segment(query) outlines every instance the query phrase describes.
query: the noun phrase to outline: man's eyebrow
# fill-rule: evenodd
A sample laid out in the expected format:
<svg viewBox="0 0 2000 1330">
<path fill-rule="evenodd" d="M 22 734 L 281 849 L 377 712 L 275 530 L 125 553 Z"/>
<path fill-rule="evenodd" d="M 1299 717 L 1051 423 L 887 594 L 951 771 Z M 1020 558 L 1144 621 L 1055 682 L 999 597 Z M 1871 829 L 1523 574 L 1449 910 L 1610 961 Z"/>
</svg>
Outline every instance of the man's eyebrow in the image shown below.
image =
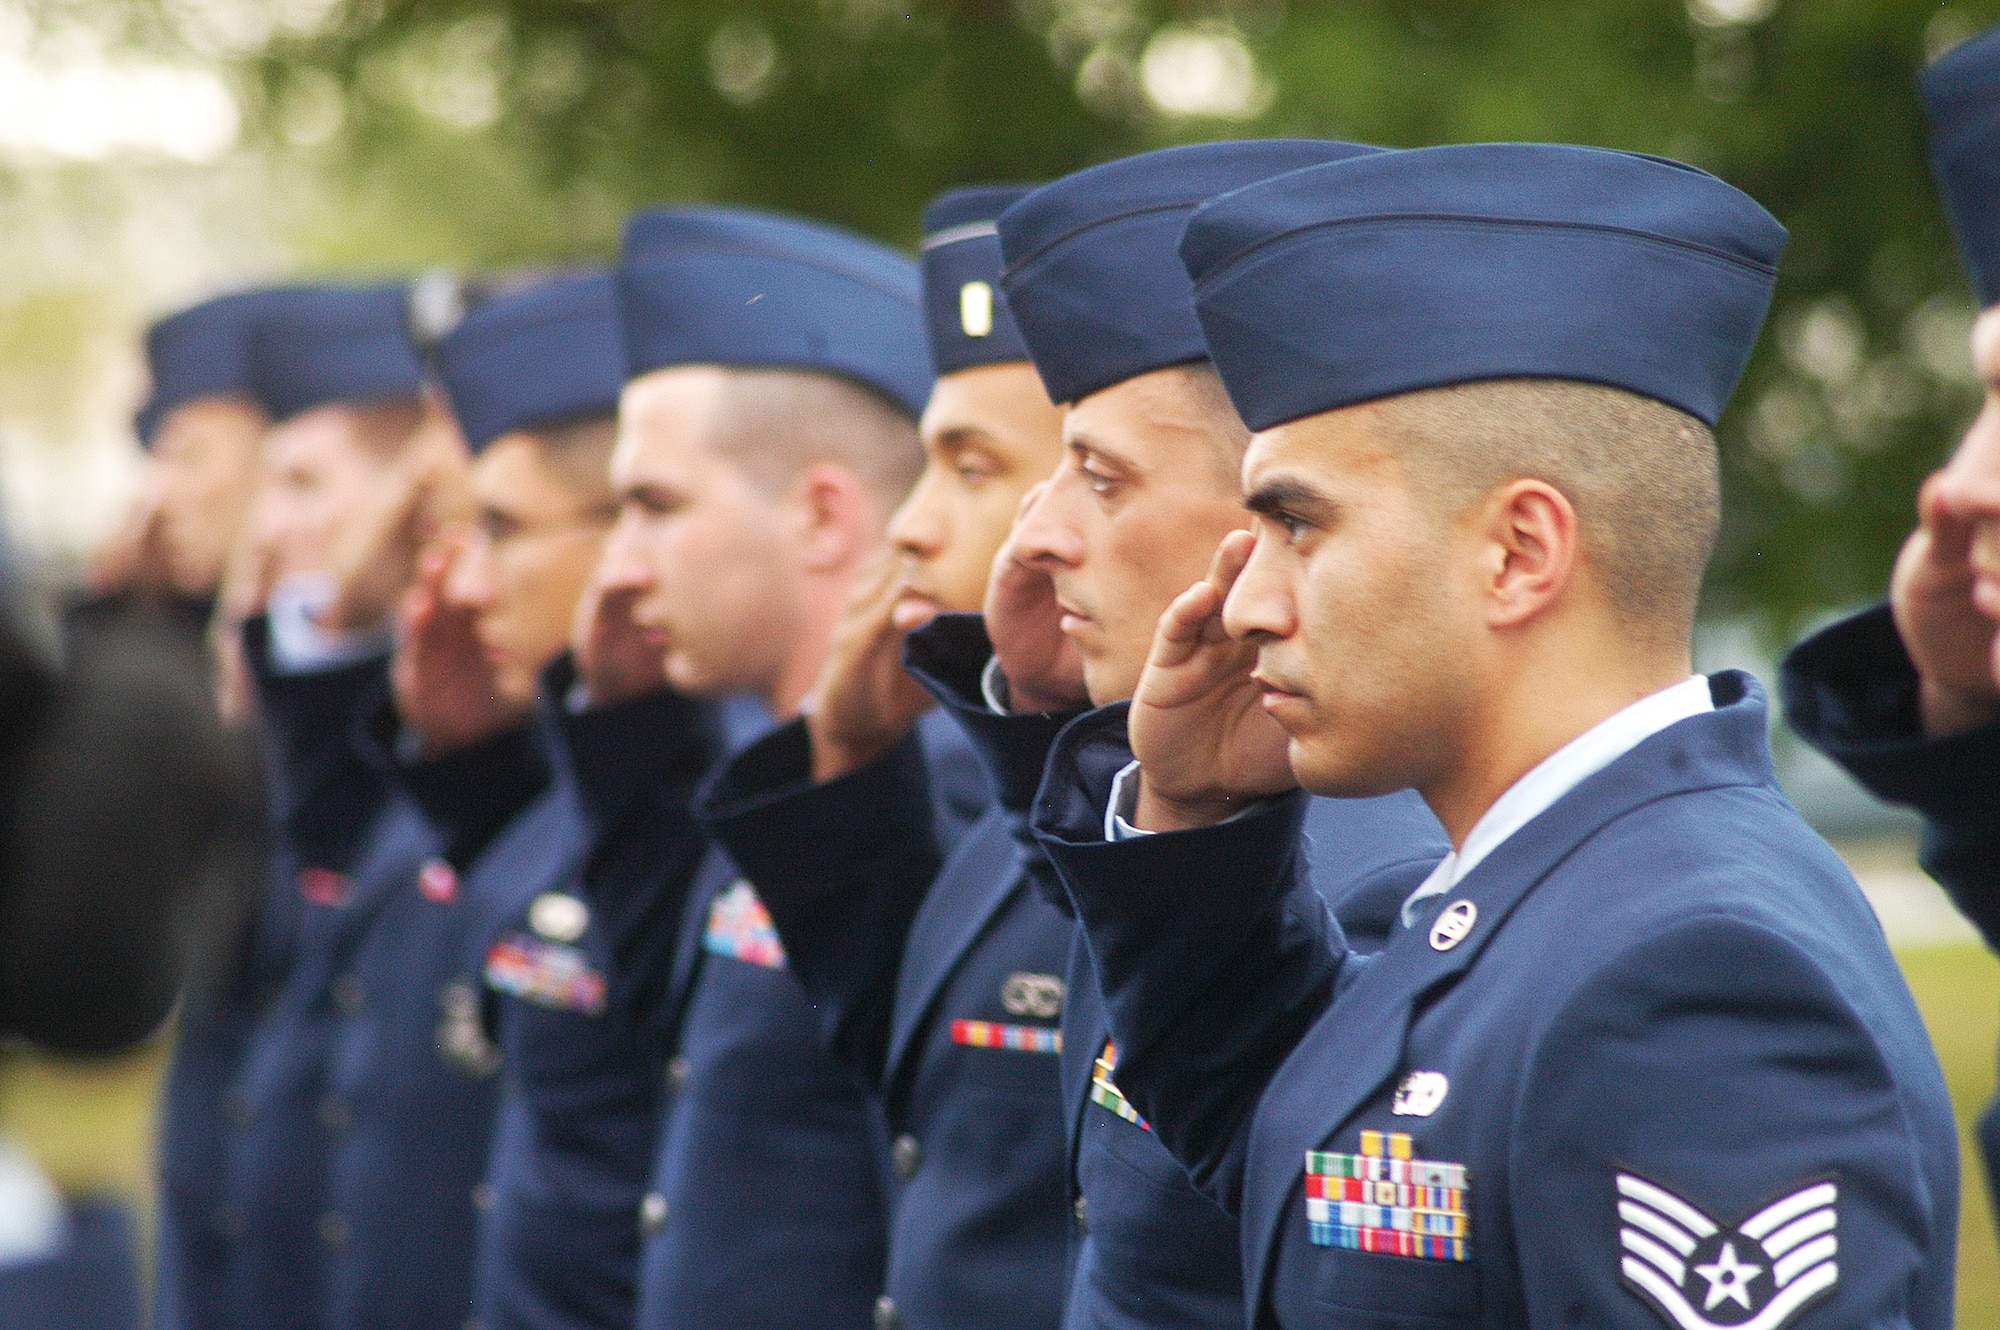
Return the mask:
<svg viewBox="0 0 2000 1330">
<path fill-rule="evenodd" d="M 1245 507 L 1252 512 L 1268 516 L 1282 509 L 1310 509 L 1325 507 L 1330 501 L 1318 491 L 1302 481 L 1280 477 L 1261 484 L 1244 499 Z"/>
<path fill-rule="evenodd" d="M 1073 453 L 1087 453 L 1115 467 L 1128 471 L 1137 470 L 1130 458 L 1119 450 L 1106 446 L 1088 433 L 1079 432 L 1066 439 L 1066 448 Z"/>
</svg>

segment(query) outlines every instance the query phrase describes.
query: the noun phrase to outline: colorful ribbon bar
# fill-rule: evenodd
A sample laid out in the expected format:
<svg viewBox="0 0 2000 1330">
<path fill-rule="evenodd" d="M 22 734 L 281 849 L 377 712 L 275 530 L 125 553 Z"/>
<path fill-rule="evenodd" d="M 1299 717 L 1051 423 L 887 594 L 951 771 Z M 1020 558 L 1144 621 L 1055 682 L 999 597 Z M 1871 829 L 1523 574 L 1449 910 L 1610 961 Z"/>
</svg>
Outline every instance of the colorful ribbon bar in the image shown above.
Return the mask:
<svg viewBox="0 0 2000 1330">
<path fill-rule="evenodd" d="M 959 1019 L 951 1023 L 951 1037 L 954 1044 L 972 1047 L 1008 1049 L 1034 1053 L 1059 1054 L 1061 1050 L 1061 1033 L 1059 1029 L 1026 1025 L 1006 1024 L 979 1020 Z"/>
</svg>

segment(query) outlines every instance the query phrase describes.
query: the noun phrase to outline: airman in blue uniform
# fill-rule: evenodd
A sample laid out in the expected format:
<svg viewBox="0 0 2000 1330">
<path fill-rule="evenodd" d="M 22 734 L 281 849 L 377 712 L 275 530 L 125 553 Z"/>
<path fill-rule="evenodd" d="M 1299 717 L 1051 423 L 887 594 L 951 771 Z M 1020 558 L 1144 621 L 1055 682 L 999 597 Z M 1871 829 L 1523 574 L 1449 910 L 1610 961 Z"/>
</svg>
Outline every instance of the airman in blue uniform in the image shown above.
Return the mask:
<svg viewBox="0 0 2000 1330">
<path fill-rule="evenodd" d="M 434 943 L 441 924 L 408 902 L 441 909 L 417 891 L 425 863 L 449 851 L 401 788 L 391 762 L 365 741 L 364 724 L 386 700 L 387 628 L 335 633 L 314 616 L 336 598 L 340 543 L 361 517 L 398 489 L 393 465 L 449 424 L 422 397 L 422 367 L 404 325 L 405 288 L 324 289 L 261 318 L 254 348 L 257 387 L 278 425 L 266 441 L 266 484 L 251 530 L 271 564 L 270 610 L 245 633 L 284 839 L 277 878 L 297 899 L 283 982 L 250 1036 L 226 1100 L 234 1128 L 227 1153 L 223 1218 L 235 1235 L 227 1299 L 232 1314 L 270 1325 L 332 1325 L 384 1308 L 415 1313 L 415 1300 L 373 1298 L 393 1269 L 421 1277 L 423 1262 L 405 1259 L 452 1238 L 421 1187 L 437 1160 L 417 1169 L 382 1146 L 395 1138 L 398 1108 L 415 1114 L 456 1109 L 453 1095 L 429 1096 L 421 1065 L 383 1073 L 419 1039 L 427 1056 L 437 1021 L 435 994 L 422 994 L 406 949 Z M 385 1210 L 418 1225 L 426 1244 L 403 1238 L 392 1257 L 382 1244 Z M 414 989 L 422 995 L 421 1036 L 395 1021 Z M 460 1252 L 469 1253 L 471 1199 L 462 1195 Z M 391 1180 L 410 1189 L 397 1206 L 380 1195 Z M 484 1084 L 462 1097 L 491 1099 Z"/>
<path fill-rule="evenodd" d="M 750 695 L 778 718 L 792 716 L 814 681 L 845 599 L 880 547 L 883 528 L 922 464 L 914 424 L 932 385 L 914 263 L 834 228 L 767 214 L 699 208 L 638 214 L 628 225 L 618 278 L 629 369 L 612 468 L 622 510 L 606 552 L 606 592 L 631 597 L 633 619 L 663 652 L 666 681 L 692 696 Z M 817 1017 L 751 880 L 719 850 L 706 858 L 686 899 L 671 953 L 642 958 L 612 976 L 670 1062 L 670 1087 L 646 1221 L 638 1324 L 646 1327 L 744 1325 L 867 1326 L 882 1285 L 886 1227 L 882 1189 L 887 1171 L 881 1114 L 862 1079 L 820 1047 Z"/>
<path fill-rule="evenodd" d="M 162 1093 L 156 1146 L 159 1174 L 154 1298 L 156 1319 L 167 1328 L 222 1324 L 229 1235 L 220 1219 L 223 1149 L 229 1130 L 223 1111 L 224 1092 L 262 999 L 282 974 L 282 953 L 290 939 L 283 920 L 296 893 L 257 886 L 241 902 L 215 902 L 225 908 L 204 919 Z M 178 593 L 190 597 L 205 624 L 229 547 L 241 532 L 261 441 L 271 422 L 253 383 L 251 345 L 258 311 L 295 294 L 278 288 L 220 296 L 163 319 L 147 331 L 146 351 L 153 387 L 136 423 L 156 476 L 131 538 L 135 565 L 157 558 Z M 267 900 L 276 917 L 264 917 Z"/>
<path fill-rule="evenodd" d="M 1341 143 L 1277 140 L 1170 149 L 1093 168 L 1043 187 L 1011 206 L 998 220 L 1005 297 L 1051 398 L 1065 404 L 1066 459 L 1025 513 L 997 562 L 985 614 L 992 652 L 919 634 L 911 652 L 951 686 L 953 710 L 1027 713 L 983 719 L 981 729 L 1004 736 L 1004 785 L 1025 800 L 1055 727 L 1045 715 L 1128 697 L 1144 660 L 1152 624 L 1219 539 L 1245 522 L 1233 479 L 1248 435 L 1213 375 L 1174 244 L 1187 213 L 1210 195 L 1289 169 L 1367 151 Z M 1060 1071 L 1075 1242 L 1066 1326 L 1213 1326 L 1241 1303 L 1235 1222 L 1195 1188 L 1119 1088 L 1117 1047 L 1105 1022 L 1094 959 L 1078 934 L 1070 949 Z M 1402 794 L 1379 801 L 1314 800 L 1314 885 L 1359 933 L 1385 933 L 1392 906 L 1378 884 L 1434 862 L 1446 848 L 1436 822 L 1413 796 Z"/>
<path fill-rule="evenodd" d="M 1756 203 L 1709 175 L 1656 159 L 1554 145 L 1478 145 L 1377 154 L 1283 175 L 1210 202 L 1181 241 L 1211 355 L 1254 437 L 1242 475 L 1256 530 L 1224 540 L 1209 572 L 1164 614 L 1129 716 L 1086 717 L 1057 741 L 1034 819 L 1083 919 L 1121 1049 L 1120 1086 L 1205 1191 L 1242 1218 L 1245 1321 L 1252 1325 L 1949 1326 L 1958 1184 L 1951 1106 L 1914 1003 L 1854 880 L 1783 799 L 1770 772 L 1762 691 L 1746 674 L 1692 675 L 1687 640 L 1719 506 L 1711 426 L 1733 388 L 1766 311 L 1784 232 Z M 1419 788 L 1455 846 L 1410 892 L 1386 947 L 1357 959 L 1324 913 L 1298 910 L 1300 784 L 1327 793 Z"/>
<path fill-rule="evenodd" d="M 717 735 L 711 709 L 665 689 L 658 650 L 638 642 L 620 604 L 610 604 L 590 585 L 615 508 L 607 473 L 625 364 L 610 276 L 588 271 L 542 282 L 478 306 L 441 342 L 436 366 L 472 450 L 476 521 L 438 581 L 433 727 L 475 732 L 520 719 L 541 703 L 532 762 L 555 776 L 493 849 L 484 946 L 453 985 L 452 1053 L 474 1067 L 499 1059 L 501 1095 L 482 1191 L 473 1315 L 484 1328 L 629 1326 L 636 1300 L 640 1197 L 646 1187 L 664 1072 L 608 989 L 614 952 L 662 925 L 657 897 L 685 884 L 705 845 L 688 810 L 693 780 L 712 763 Z M 432 788 L 424 801 L 434 820 L 448 822 L 491 772 L 463 770 L 473 788 Z M 575 660 L 563 656 L 576 624 Z"/>
<path fill-rule="evenodd" d="M 1001 264 L 994 220 L 1027 186 L 952 190 L 926 209 L 922 288 L 931 356 L 940 373 L 921 421 L 926 470 L 888 527 L 891 553 L 852 601 L 805 718 L 782 727 L 729 762 L 705 795 L 702 812 L 721 845 L 759 888 L 791 967 L 818 1008 L 820 1041 L 884 1099 L 892 1133 L 887 1278 L 875 1310 L 876 1326 L 1056 1326 L 1066 1287 L 1069 1224 L 1057 1064 L 1072 925 L 1027 878 L 1024 789 L 1005 790 L 1006 771 L 986 761 L 1001 800 L 965 836 L 947 863 L 932 825 L 931 776 L 913 728 L 932 699 L 896 667 L 906 633 L 942 611 L 989 656 L 976 613 L 984 597 L 989 568 L 1027 489 L 1051 471 L 1060 455 L 1060 414 L 1043 389 L 997 290 Z M 981 756 L 980 719 L 957 718 Z"/>
<path fill-rule="evenodd" d="M 2000 947 L 2000 736 L 2000 467 L 2000 166 L 2000 30 L 1962 44 L 1928 66 L 1919 85 L 1932 125 L 1932 166 L 1976 296 L 1983 309 L 1971 339 L 1974 367 L 1985 387 L 1985 405 L 1948 465 L 1926 483 L 1919 500 L 1920 526 L 1905 544 L 1891 587 L 1891 602 L 1834 625 L 1797 647 L 1785 661 L 1783 685 L 1788 719 L 1799 732 L 1886 800 L 1917 808 L 1928 822 L 1921 861 L 1992 946 Z M 2000 1190 L 2000 1099 L 1988 1105 L 1978 1127 L 1990 1183 Z"/>
</svg>

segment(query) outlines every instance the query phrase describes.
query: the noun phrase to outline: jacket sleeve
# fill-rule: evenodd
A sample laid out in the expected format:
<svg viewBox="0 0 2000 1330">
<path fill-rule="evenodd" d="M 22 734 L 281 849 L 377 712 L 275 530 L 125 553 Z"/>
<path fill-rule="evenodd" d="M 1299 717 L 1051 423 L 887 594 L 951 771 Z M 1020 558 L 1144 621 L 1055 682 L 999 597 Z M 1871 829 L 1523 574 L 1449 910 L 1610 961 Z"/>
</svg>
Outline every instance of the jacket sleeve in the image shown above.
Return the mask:
<svg viewBox="0 0 2000 1330">
<path fill-rule="evenodd" d="M 1083 929 L 1118 1051 L 1117 1085 L 1200 1187 L 1231 1213 L 1238 1213 L 1251 1118 L 1266 1085 L 1298 1040 L 1330 1003 L 1347 953 L 1341 929 L 1313 887 L 1301 846 L 1307 796 L 1297 791 L 1216 826 L 1113 842 L 1104 838 L 1104 817 L 1114 774 L 1131 760 L 1125 741 L 1126 707 L 1121 704 L 1087 713 L 1058 738 L 1034 813 L 1034 827 L 1066 886 Z"/>
<path fill-rule="evenodd" d="M 1885 1049 L 1854 1003 L 1907 1001 L 1869 990 L 1865 974 L 1835 975 L 1791 941 L 1752 921 L 1715 915 L 1686 920 L 1624 953 L 1565 996 L 1518 1089 L 1507 1181 L 1530 1325 L 1555 1327 L 1582 1324 L 1643 1330 L 1744 1320 L 1756 1309 L 1763 1324 L 1816 1328 L 1939 1325 L 1949 1322 L 1957 1208 L 1956 1137 L 1941 1076 L 1910 1009 L 1919 1048 Z M 1481 1242 L 1476 1208 L 1471 1243 Z"/>
<path fill-rule="evenodd" d="M 1801 736 L 1844 768 L 1880 799 L 1916 809 L 1927 819 L 1921 861 L 1993 946 L 2000 946 L 2000 791 L 2000 724 L 1936 740 L 1923 736 L 1917 710 L 1918 679 L 1885 604 L 1831 626 L 1793 649 L 1783 664 L 1782 687 L 1788 719 Z"/>
<path fill-rule="evenodd" d="M 943 862 L 925 753 L 916 734 L 907 736 L 879 759 L 829 781 L 813 783 L 804 721 L 792 721 L 737 755 L 706 782 L 697 803 L 698 816 L 753 884 L 771 915 L 789 961 L 821 1015 L 821 1043 L 875 1086 L 881 1079 L 903 950 L 912 921 Z"/>
</svg>

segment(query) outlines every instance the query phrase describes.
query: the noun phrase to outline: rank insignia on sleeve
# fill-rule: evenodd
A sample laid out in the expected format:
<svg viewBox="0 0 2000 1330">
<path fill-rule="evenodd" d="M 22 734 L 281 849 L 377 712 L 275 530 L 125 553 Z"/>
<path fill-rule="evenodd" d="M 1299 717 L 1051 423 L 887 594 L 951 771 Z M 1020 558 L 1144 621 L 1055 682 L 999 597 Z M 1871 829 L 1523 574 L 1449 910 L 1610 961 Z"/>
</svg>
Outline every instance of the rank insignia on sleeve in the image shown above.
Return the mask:
<svg viewBox="0 0 2000 1330">
<path fill-rule="evenodd" d="M 494 990 L 550 1009 L 575 1011 L 594 1016 L 603 1013 L 607 986 L 605 975 L 592 966 L 586 954 L 575 948 L 519 932 L 503 936 L 486 953 L 485 983 Z"/>
<path fill-rule="evenodd" d="M 1677 1330 L 1780 1330 L 1809 1307 L 1831 1294 L 1837 1283 L 1837 1181 L 1819 1179 L 1769 1203 L 1734 1225 L 1724 1225 L 1672 1191 L 1623 1171 L 1616 1178 L 1622 1282 Z"/>
<path fill-rule="evenodd" d="M 1415 1159 L 1412 1138 L 1404 1133 L 1362 1130 L 1357 1154 L 1310 1150 L 1306 1156 L 1304 1187 L 1309 1239 L 1314 1245 L 1423 1259 L 1463 1262 L 1470 1258 L 1469 1209 L 1469 1175 L 1463 1163 Z"/>
<path fill-rule="evenodd" d="M 1046 1054 L 1059 1054 L 1061 1050 L 1061 1033 L 1059 1029 L 957 1018 L 950 1025 L 951 1042 L 962 1046 L 1003 1049 Z"/>
<path fill-rule="evenodd" d="M 787 967 L 787 958 L 768 910 L 748 881 L 739 880 L 730 888 L 716 897 L 711 906 L 703 938 L 703 949 L 711 954 L 727 957 L 768 968 L 783 969 Z"/>
<path fill-rule="evenodd" d="M 1090 1100 L 1123 1119 L 1149 1131 L 1150 1126 L 1129 1102 L 1113 1082 L 1112 1077 L 1117 1061 L 1116 1043 L 1108 1040 L 1093 1067 Z"/>
</svg>

